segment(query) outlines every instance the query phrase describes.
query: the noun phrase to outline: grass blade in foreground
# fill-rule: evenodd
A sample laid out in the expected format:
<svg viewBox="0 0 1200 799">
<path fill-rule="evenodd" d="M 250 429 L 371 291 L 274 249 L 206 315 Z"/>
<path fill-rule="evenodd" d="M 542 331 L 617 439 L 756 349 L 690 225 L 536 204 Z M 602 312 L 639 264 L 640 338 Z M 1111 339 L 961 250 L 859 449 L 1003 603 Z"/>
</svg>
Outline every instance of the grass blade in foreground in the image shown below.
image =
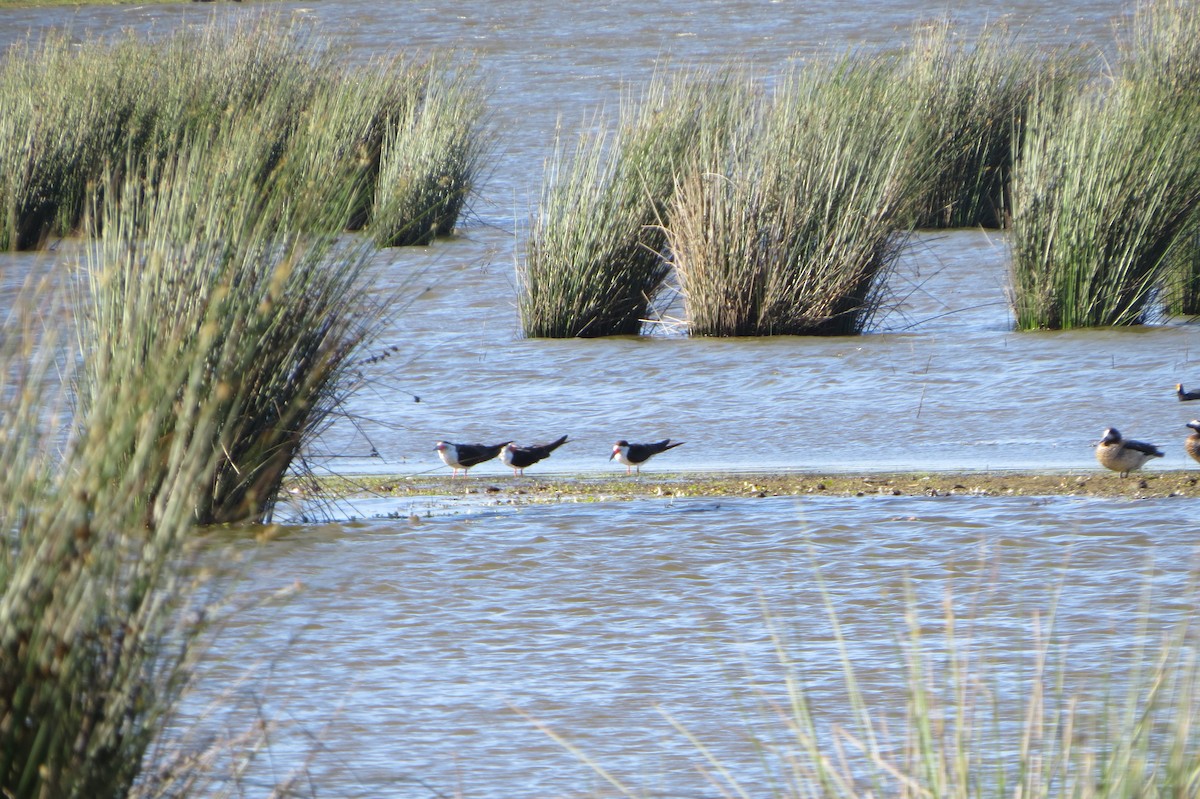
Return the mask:
<svg viewBox="0 0 1200 799">
<path fill-rule="evenodd" d="M 1074 671 L 1069 640 L 1056 630 L 1056 596 L 1045 614 L 1035 612 L 1027 620 L 1032 642 L 1027 655 L 999 664 L 989 660 L 990 643 L 958 632 L 975 628 L 976 618 L 958 619 L 951 595 L 943 598 L 942 617 L 924 621 L 912 592 L 900 610 L 906 631 L 900 634 L 894 673 L 874 658 L 860 673 L 831 602 L 826 604 L 832 633 L 819 633 L 819 661 L 829 672 L 838 670 L 827 655 L 828 640 L 836 642 L 844 686 L 832 693 L 823 677 L 804 673 L 791 654 L 800 645 L 785 641 L 779 622 L 767 613 L 767 627 L 775 650 L 780 684 L 766 684 L 747 674 L 759 701 L 746 726 L 745 751 L 723 756 L 716 741 L 729 741 L 728 729 L 705 736 L 662 711 L 695 751 L 696 766 L 719 796 L 797 799 L 997 799 L 1015 797 L 1176 799 L 1195 796 L 1200 786 L 1200 758 L 1197 642 L 1187 618 L 1160 637 L 1150 629 L 1156 612 L 1149 599 L 1141 610 L 1146 626 L 1126 633 L 1135 643 L 1111 654 L 1112 670 L 1106 675 Z M 627 798 L 660 793 L 638 788 L 632 778 L 614 773 L 584 754 L 561 733 L 534 722 Z M 805 686 L 815 682 L 825 685 L 818 694 Z M 896 701 L 881 707 L 880 698 Z"/>
</svg>

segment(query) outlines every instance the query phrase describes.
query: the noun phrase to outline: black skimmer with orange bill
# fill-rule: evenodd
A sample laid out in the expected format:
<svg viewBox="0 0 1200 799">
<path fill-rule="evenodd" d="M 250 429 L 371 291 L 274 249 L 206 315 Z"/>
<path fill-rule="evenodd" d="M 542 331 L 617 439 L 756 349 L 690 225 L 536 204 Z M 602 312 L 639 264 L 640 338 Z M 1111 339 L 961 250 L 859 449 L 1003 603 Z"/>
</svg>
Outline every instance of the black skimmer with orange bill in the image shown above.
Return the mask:
<svg viewBox="0 0 1200 799">
<path fill-rule="evenodd" d="M 496 445 L 468 444 L 437 441 L 435 447 L 444 463 L 452 468 L 452 477 L 456 476 L 459 469 L 463 470 L 465 475 L 468 469 L 496 457 L 504 447 L 512 442 L 507 441 Z"/>
<path fill-rule="evenodd" d="M 1185 401 L 1200 400 L 1200 392 L 1186 392 L 1181 384 L 1177 384 L 1176 389 L 1177 398 L 1181 401 Z"/>
<path fill-rule="evenodd" d="M 685 442 L 672 442 L 669 438 L 661 441 L 650 443 L 631 443 L 625 440 L 620 440 L 615 443 L 609 460 L 615 458 L 627 467 L 627 475 L 630 471 L 630 467 L 635 467 L 640 475 L 640 465 L 653 456 L 680 445 Z"/>
<path fill-rule="evenodd" d="M 1120 473 L 1125 478 L 1130 472 L 1141 468 L 1144 463 L 1155 457 L 1163 457 L 1164 453 L 1155 445 L 1123 438 L 1119 431 L 1114 428 L 1106 428 L 1102 439 L 1096 446 L 1095 454 L 1099 463 L 1106 468 Z"/>
<path fill-rule="evenodd" d="M 501 458 L 504 463 L 513 469 L 514 475 L 523 474 L 524 469 L 550 456 L 555 449 L 567 442 L 568 436 L 565 435 L 555 441 L 545 444 L 538 444 L 527 446 L 518 446 L 510 442 L 501 449 Z"/>
</svg>

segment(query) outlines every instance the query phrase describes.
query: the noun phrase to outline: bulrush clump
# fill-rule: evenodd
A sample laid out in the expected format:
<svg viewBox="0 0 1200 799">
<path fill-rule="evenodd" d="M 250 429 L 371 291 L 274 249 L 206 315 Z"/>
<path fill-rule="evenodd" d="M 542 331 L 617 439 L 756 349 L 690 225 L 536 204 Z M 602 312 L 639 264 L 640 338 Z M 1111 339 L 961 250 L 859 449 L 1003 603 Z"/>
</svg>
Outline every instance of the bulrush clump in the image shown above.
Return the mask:
<svg viewBox="0 0 1200 799">
<path fill-rule="evenodd" d="M 796 69 L 779 80 L 773 95 L 755 106 L 732 135 L 733 143 L 702 154 L 702 168 L 682 177 L 671 205 L 668 228 L 671 255 L 685 301 L 689 331 L 692 335 L 725 336 L 778 335 L 840 335 L 860 333 L 881 304 L 883 279 L 906 242 L 917 183 L 916 165 L 905 157 L 914 116 L 899 99 L 905 96 L 892 58 L 848 56 L 834 62 Z"/>
<path fill-rule="evenodd" d="M 522 330 L 529 337 L 588 337 L 640 334 L 650 315 L 650 308 L 672 268 L 664 256 L 667 238 L 664 225 L 678 176 L 692 172 L 700 149 L 717 148 L 749 102 L 750 83 L 733 72 L 696 70 L 671 78 L 657 77 L 637 100 L 627 98 L 622 104 L 619 123 L 614 126 L 601 118 L 571 146 L 560 137 L 546 167 L 539 206 L 528 235 L 523 259 L 517 263 Z"/>
<path fill-rule="evenodd" d="M 1163 294 L 1178 310 L 1196 288 L 1189 261 L 1194 258 L 1197 202 L 1200 198 L 1200 101 L 1195 90 L 1200 84 L 1200 16 L 1193 5 L 1168 0 L 1144 6 L 1135 19 L 1135 38 L 1124 50 L 1124 72 L 1100 88 L 1066 99 L 1054 93 L 1039 96 L 1032 109 L 1014 179 L 1012 257 L 1013 305 L 1019 329 L 1059 329 L 1144 323 L 1159 311 L 1155 303 Z"/>
</svg>

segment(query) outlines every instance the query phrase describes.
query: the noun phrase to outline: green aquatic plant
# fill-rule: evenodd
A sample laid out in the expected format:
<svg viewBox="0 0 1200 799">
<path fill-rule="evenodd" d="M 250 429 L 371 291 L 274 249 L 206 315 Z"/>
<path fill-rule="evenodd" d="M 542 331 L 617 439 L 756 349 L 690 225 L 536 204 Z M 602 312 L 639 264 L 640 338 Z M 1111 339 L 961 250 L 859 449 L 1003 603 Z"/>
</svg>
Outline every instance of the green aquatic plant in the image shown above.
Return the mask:
<svg viewBox="0 0 1200 799">
<path fill-rule="evenodd" d="M 682 176 L 669 212 L 668 233 L 671 257 L 685 301 L 691 335 L 734 336 L 795 334 L 841 335 L 861 332 L 881 303 L 886 274 L 905 242 L 918 180 L 917 164 L 906 158 L 913 119 L 892 58 L 847 56 L 833 62 L 796 69 L 779 80 L 773 96 L 756 108 L 730 138 L 732 145 L 713 151 L 705 167 Z"/>
<path fill-rule="evenodd" d="M 1011 174 L 1029 107 L 1037 93 L 1078 94 L 1091 72 L 1083 54 L 1068 50 L 1043 51 L 1021 42 L 1019 36 L 1002 27 L 988 26 L 969 39 L 947 18 L 917 28 L 900 75 L 912 93 L 912 103 L 921 108 L 915 127 L 910 158 L 927 164 L 923 171 L 926 181 L 914 211 L 916 227 L 1006 227 L 1011 204 L 1009 197 Z"/>
<path fill-rule="evenodd" d="M 36 45 L 25 40 L 12 46 L 0 64 L 0 175 L 0 250 L 32 249 L 41 246 L 49 236 L 73 233 L 83 212 L 89 182 L 98 177 L 107 158 L 122 151 L 135 108 L 135 97 L 129 92 L 130 78 L 125 60 L 100 58 L 94 46 L 77 51 L 67 35 L 53 35 Z"/>
<path fill-rule="evenodd" d="M 38 44 L 23 42 L 9 49 L 0 68 L 0 228 L 0 248 L 27 249 L 40 246 L 48 236 L 80 233 L 88 195 L 116 171 L 176 157 L 178 147 L 221 147 L 225 133 L 237 125 L 251 132 L 241 143 L 252 148 L 243 161 L 257 182 L 308 196 L 307 184 L 342 184 L 356 196 L 349 208 L 329 208 L 340 216 L 325 218 L 309 210 L 309 220 L 325 229 L 363 228 L 372 217 L 377 200 L 391 203 L 382 218 L 395 229 L 414 230 L 425 225 L 426 195 L 417 198 L 418 207 L 391 202 L 395 193 L 376 192 L 385 141 L 411 140 L 410 150 L 432 145 L 424 160 L 393 158 L 389 186 L 406 181 L 440 190 L 438 226 L 452 226 L 463 198 L 475 184 L 487 135 L 482 126 L 483 94 L 468 71 L 441 66 L 435 76 L 429 65 L 399 56 L 354 66 L 308 28 L 268 17 L 236 25 L 213 22 L 153 40 L 129 36 L 115 41 L 89 40 L 77 46 L 64 35 L 53 35 Z M 284 163 L 290 168 L 290 188 L 271 172 Z"/>
<path fill-rule="evenodd" d="M 193 504 L 196 523 L 260 520 L 269 516 L 284 475 L 305 441 L 321 428 L 345 391 L 345 369 L 357 347 L 383 319 L 383 307 L 367 297 L 363 275 L 371 253 L 365 243 L 342 243 L 333 233 L 317 234 L 312 220 L 340 203 L 342 219 L 354 198 L 346 185 L 331 184 L 332 195 L 291 193 L 286 163 L 272 173 L 281 183 L 261 185 L 240 158 L 253 150 L 253 133 L 234 124 L 227 142 L 204 151 L 182 147 L 183 155 L 144 170 L 131 166 L 118 189 L 108 190 L 97 216 L 101 233 L 87 248 L 87 327 L 81 338 L 86 367 L 80 389 L 81 408 L 104 402 L 149 361 L 170 357 L 203 364 L 197 387 L 220 415 L 218 427 L 206 436 L 209 448 L 219 456 L 211 478 Z M 178 444 L 178 434 L 164 429 L 156 442 L 164 455 Z M 186 387 L 163 385 L 160 390 L 177 397 Z M 150 484 L 147 493 L 156 498 L 163 488 Z"/>
<path fill-rule="evenodd" d="M 1188 101 L 1200 94 L 1200 9 L 1193 3 L 1182 0 L 1156 0 L 1140 4 L 1135 11 L 1132 24 L 1125 36 L 1119 39 L 1121 79 L 1134 90 L 1161 94 L 1173 101 Z M 1200 214 L 1193 214 L 1185 229 L 1167 255 L 1163 285 L 1163 297 L 1169 314 L 1200 314 Z M 1200 107 L 1192 112 L 1200 114 Z"/>
<path fill-rule="evenodd" d="M 569 150 L 560 135 L 546 169 L 539 206 L 517 268 L 520 291 L 519 307 L 523 332 L 530 337 L 589 337 L 640 333 L 650 316 L 650 306 L 671 269 L 663 254 L 666 241 L 665 217 L 678 175 L 693 171 L 696 158 L 706 142 L 723 139 L 747 104 L 747 84 L 729 70 L 711 74 L 701 70 L 657 77 L 636 101 L 626 100 L 615 130 L 602 119 Z"/>
<path fill-rule="evenodd" d="M 1035 105 L 1015 175 L 1012 247 L 1013 303 L 1018 329 L 1069 328 L 1143 323 L 1155 312 L 1152 302 L 1164 275 L 1165 257 L 1189 224 L 1200 192 L 1200 160 L 1192 155 L 1200 139 L 1200 119 L 1195 98 L 1165 95 L 1143 85 L 1120 83 L 1109 93 L 1090 92 L 1063 105 L 1056 97 Z"/>
<path fill-rule="evenodd" d="M 487 97 L 474 71 L 448 69 L 435 64 L 430 68 L 427 85 L 416 84 L 420 94 L 409 98 L 400 113 L 394 114 L 381 147 L 379 175 L 376 183 L 371 232 L 379 246 L 423 245 L 451 233 L 479 179 L 481 168 L 493 142 L 485 123 Z"/>
<path fill-rule="evenodd" d="M 148 753 L 187 681 L 191 658 L 190 643 L 203 628 L 203 580 L 184 571 L 198 493 L 208 484 L 219 456 L 208 443 L 220 424 L 212 399 L 199 391 L 204 363 L 171 357 L 151 359 L 85 408 L 73 408 L 68 387 L 74 377 L 71 343 L 56 326 L 66 315 L 67 302 L 55 291 L 45 289 L 23 296 L 0 328 L 0 453 L 6 467 L 0 471 L 0 752 L 0 793 L 7 797 L 78 797 L 154 795 L 177 775 L 143 771 Z M 173 436 L 173 447 L 161 447 L 163 433 Z"/>
</svg>

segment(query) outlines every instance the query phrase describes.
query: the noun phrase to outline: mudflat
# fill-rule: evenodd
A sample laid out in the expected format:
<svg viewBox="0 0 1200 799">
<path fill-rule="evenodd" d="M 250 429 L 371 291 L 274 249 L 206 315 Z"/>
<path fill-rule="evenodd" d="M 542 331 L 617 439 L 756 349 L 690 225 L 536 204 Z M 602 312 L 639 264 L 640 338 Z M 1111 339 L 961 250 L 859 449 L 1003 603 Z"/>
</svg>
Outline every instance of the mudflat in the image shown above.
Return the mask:
<svg viewBox="0 0 1200 799">
<path fill-rule="evenodd" d="M 921 473 L 655 473 L 638 476 L 613 476 L 549 474 L 545 477 L 477 474 L 454 478 L 448 475 L 327 477 L 314 482 L 290 483 L 289 490 L 306 493 L 315 492 L 330 497 L 373 496 L 490 495 L 531 502 L 571 499 L 599 501 L 659 497 L 755 497 L 804 495 L 869 496 L 878 495 L 975 496 L 1080 496 L 1126 498 L 1200 497 L 1200 471 L 1168 471 L 1137 473 L 1125 478 L 1107 471 L 1060 473 L 989 471 L 985 472 Z"/>
</svg>

